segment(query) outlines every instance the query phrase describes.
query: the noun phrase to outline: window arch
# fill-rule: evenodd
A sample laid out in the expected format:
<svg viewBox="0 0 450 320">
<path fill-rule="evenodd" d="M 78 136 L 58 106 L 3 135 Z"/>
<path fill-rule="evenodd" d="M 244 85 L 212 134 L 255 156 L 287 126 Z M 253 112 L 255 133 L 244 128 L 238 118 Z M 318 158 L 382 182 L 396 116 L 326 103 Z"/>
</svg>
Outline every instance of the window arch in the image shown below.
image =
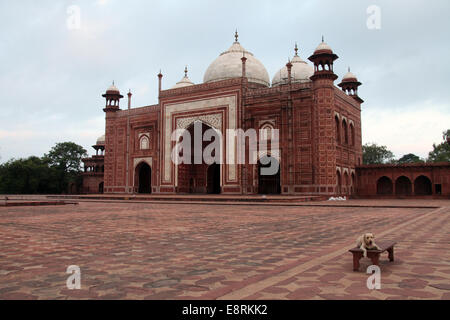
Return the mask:
<svg viewBox="0 0 450 320">
<path fill-rule="evenodd" d="M 350 123 L 350 142 L 351 146 L 355 146 L 355 131 L 353 123 Z"/>
<path fill-rule="evenodd" d="M 266 123 L 259 129 L 263 130 L 261 131 L 263 140 L 271 140 L 272 136 L 272 130 L 274 130 L 274 128 L 272 124 Z"/>
<path fill-rule="evenodd" d="M 342 121 L 342 125 L 343 129 L 344 140 L 343 140 L 345 144 L 348 144 L 348 128 L 346 120 L 345 119 Z"/>
<path fill-rule="evenodd" d="M 140 139 L 140 149 L 142 150 L 146 150 L 150 148 L 150 142 L 149 138 L 145 135 L 143 135 Z"/>
<path fill-rule="evenodd" d="M 335 119 L 335 125 L 336 137 L 336 141 L 339 145 L 341 141 L 341 139 L 340 122 L 338 117 L 336 114 Z"/>
</svg>

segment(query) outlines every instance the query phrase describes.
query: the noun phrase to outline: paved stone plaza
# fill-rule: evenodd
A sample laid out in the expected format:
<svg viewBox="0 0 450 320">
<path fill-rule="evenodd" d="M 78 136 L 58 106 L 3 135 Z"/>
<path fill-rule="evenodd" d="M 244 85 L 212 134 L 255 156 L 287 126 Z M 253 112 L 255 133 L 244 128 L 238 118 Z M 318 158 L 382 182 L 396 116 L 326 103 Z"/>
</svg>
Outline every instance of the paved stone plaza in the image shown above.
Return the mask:
<svg viewBox="0 0 450 320">
<path fill-rule="evenodd" d="M 250 204 L 216 204 L 109 202 L 81 202 L 77 205 L 30 207 L 0 207 L 0 299 L 450 299 L 450 201 L 402 200 L 353 200 L 344 202 L 313 202 L 296 205 Z M 353 247 L 357 236 L 368 231 L 375 233 L 378 240 L 396 240 L 395 262 L 388 262 L 386 253 L 381 258 L 381 290 L 369 290 L 366 285 L 368 275 L 364 272 L 371 262 L 367 259 L 361 259 L 361 272 L 352 272 L 352 257 L 348 250 Z M 81 290 L 67 290 L 66 285 L 66 267 L 77 264 L 81 269 Z"/>
</svg>

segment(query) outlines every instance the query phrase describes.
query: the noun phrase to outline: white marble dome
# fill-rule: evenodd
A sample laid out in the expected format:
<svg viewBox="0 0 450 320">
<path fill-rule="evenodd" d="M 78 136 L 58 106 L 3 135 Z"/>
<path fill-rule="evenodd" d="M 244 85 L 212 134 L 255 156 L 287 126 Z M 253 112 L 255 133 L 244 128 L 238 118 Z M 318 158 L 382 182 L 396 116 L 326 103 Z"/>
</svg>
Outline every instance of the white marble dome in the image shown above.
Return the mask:
<svg viewBox="0 0 450 320">
<path fill-rule="evenodd" d="M 244 55 L 247 59 L 246 64 L 246 76 L 249 82 L 270 86 L 270 81 L 268 73 L 263 64 L 251 53 L 245 50 L 238 41 L 235 41 L 231 47 L 220 55 L 215 61 L 213 61 L 204 74 L 204 83 L 206 83 L 228 79 L 242 77 L 242 63 L 241 59 Z"/>
<path fill-rule="evenodd" d="M 96 145 L 105 145 L 105 135 L 103 135 L 99 137 L 96 142 Z"/>
<path fill-rule="evenodd" d="M 291 61 L 292 65 L 291 72 L 291 83 L 303 82 L 307 82 L 311 81 L 310 78 L 314 73 L 314 68 L 306 62 L 301 59 L 296 52 L 295 55 Z M 272 86 L 277 86 L 288 82 L 288 71 L 286 66 L 282 67 L 274 76 L 272 80 Z"/>
</svg>

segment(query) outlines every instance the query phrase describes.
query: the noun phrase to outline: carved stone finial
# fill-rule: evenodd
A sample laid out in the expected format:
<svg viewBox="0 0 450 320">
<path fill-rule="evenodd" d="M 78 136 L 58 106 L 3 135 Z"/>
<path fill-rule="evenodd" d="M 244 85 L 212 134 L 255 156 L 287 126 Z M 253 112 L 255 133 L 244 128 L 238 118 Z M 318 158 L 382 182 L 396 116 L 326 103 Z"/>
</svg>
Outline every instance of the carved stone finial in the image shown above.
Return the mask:
<svg viewBox="0 0 450 320">
<path fill-rule="evenodd" d="M 238 42 L 238 37 L 239 37 L 237 29 L 236 28 L 235 35 L 235 42 Z"/>
</svg>

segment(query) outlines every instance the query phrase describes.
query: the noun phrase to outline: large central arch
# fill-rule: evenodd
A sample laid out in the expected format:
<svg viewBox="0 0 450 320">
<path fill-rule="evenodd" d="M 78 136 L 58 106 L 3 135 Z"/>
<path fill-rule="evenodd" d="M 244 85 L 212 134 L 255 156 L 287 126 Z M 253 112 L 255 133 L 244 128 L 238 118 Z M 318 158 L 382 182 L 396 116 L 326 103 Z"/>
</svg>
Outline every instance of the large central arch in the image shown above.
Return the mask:
<svg viewBox="0 0 450 320">
<path fill-rule="evenodd" d="M 178 192 L 183 193 L 212 194 L 221 194 L 221 164 L 215 162 L 211 164 L 205 163 L 205 159 L 201 158 L 201 163 L 195 163 L 195 154 L 194 150 L 195 144 L 195 126 L 196 122 L 193 122 L 185 129 L 189 132 L 191 139 L 191 153 L 190 164 L 184 163 L 177 165 L 177 182 Z M 201 124 L 201 134 L 202 138 L 207 130 L 216 130 L 209 125 L 201 121 L 197 121 L 197 124 Z M 210 143 L 214 143 L 218 136 L 214 136 L 211 141 L 203 141 L 203 138 L 201 153 L 203 154 L 204 150 Z M 213 151 L 212 156 L 216 156 Z"/>
</svg>

